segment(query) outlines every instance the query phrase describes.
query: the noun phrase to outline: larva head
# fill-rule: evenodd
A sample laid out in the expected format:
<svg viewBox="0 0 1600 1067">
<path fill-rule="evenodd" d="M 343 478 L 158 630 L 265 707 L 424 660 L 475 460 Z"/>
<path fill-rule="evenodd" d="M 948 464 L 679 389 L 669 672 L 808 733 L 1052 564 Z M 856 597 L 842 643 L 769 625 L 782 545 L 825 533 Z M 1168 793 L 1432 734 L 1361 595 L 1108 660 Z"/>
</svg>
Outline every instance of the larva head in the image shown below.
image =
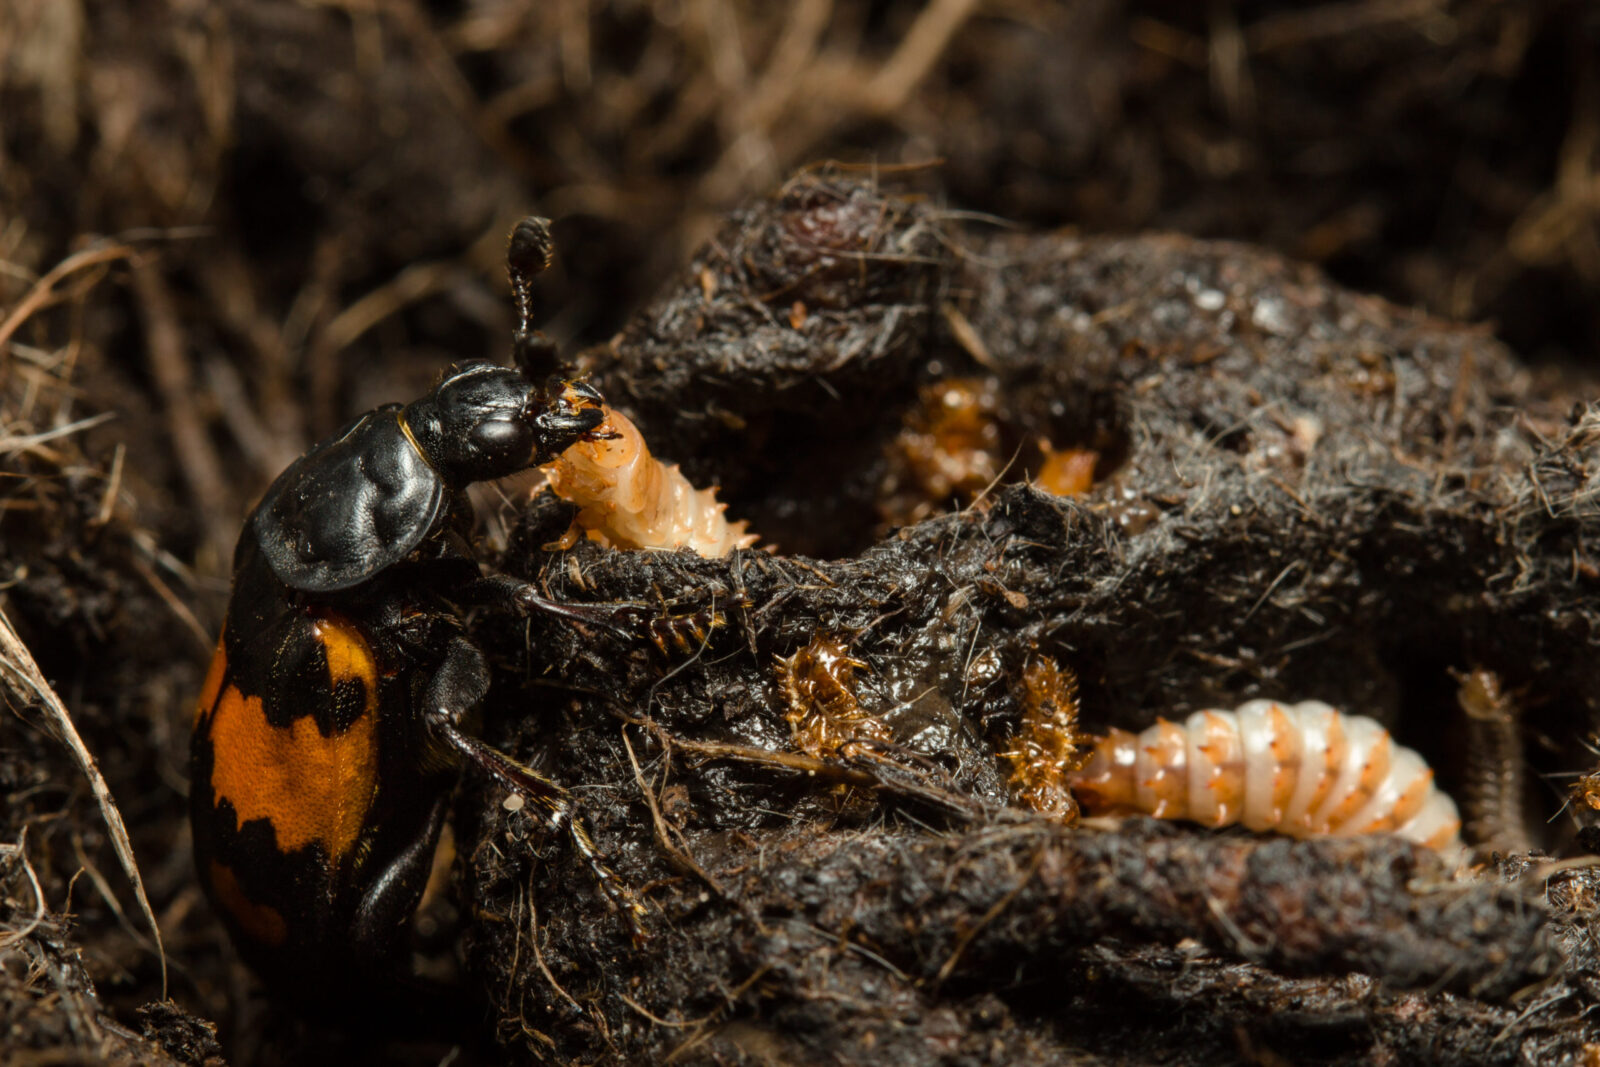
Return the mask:
<svg viewBox="0 0 1600 1067">
<path fill-rule="evenodd" d="M 473 482 L 500 478 L 546 462 L 599 426 L 604 417 L 600 395 L 586 384 L 554 381 L 542 386 L 532 384 L 516 370 L 487 363 L 468 363 L 454 366 L 428 395 L 404 408 L 404 421 L 419 450 L 447 485 L 459 487 Z"/>
</svg>

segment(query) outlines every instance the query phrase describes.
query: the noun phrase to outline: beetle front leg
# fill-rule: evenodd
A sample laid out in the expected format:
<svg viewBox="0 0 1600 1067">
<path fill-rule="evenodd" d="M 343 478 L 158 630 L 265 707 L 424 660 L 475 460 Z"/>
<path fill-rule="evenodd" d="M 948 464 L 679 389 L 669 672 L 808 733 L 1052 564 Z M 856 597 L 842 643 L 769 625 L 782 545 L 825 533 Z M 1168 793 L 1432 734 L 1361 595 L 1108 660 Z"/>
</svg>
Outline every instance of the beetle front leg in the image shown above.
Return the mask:
<svg viewBox="0 0 1600 1067">
<path fill-rule="evenodd" d="M 543 596 L 533 584 L 503 575 L 491 575 L 478 578 L 451 594 L 451 599 L 461 603 L 495 606 L 525 614 L 537 611 L 569 621 L 599 626 L 622 638 L 631 639 L 638 633 L 652 614 L 647 605 L 629 602 L 605 604 L 572 604 L 555 601 Z"/>
<path fill-rule="evenodd" d="M 487 692 L 490 674 L 482 652 L 463 636 L 452 639 L 446 658 L 427 688 L 426 726 L 438 740 L 452 748 L 478 769 L 490 775 L 538 811 L 551 831 L 564 829 L 610 902 L 627 919 L 636 944 L 649 937 L 642 922 L 647 912 L 628 886 L 610 869 L 583 822 L 571 792 L 458 727 L 462 718 Z"/>
</svg>

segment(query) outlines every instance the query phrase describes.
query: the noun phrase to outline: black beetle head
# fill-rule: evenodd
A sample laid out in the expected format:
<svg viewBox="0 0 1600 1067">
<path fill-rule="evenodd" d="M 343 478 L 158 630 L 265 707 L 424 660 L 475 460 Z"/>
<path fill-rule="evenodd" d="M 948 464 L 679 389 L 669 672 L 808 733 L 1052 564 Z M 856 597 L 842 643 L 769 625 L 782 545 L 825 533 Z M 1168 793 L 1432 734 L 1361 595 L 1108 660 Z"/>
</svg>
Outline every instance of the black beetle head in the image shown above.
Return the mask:
<svg viewBox="0 0 1600 1067">
<path fill-rule="evenodd" d="M 542 386 L 532 384 L 517 371 L 488 363 L 467 363 L 453 367 L 429 395 L 406 406 L 403 414 L 421 453 L 448 484 L 457 486 L 500 478 L 548 461 L 599 425 L 604 416 L 597 392 L 585 385 L 552 381 Z"/>
</svg>

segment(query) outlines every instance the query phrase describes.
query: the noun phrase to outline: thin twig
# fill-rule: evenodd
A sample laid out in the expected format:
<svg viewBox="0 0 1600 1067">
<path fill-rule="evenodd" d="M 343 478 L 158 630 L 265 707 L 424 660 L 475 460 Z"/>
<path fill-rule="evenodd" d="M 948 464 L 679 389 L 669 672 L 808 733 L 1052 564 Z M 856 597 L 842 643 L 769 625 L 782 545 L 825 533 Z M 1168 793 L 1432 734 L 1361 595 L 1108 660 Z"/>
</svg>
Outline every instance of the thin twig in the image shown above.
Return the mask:
<svg viewBox="0 0 1600 1067">
<path fill-rule="evenodd" d="M 800 753 L 784 752 L 734 743 L 697 741 L 671 735 L 658 725 L 652 724 L 662 742 L 709 759 L 725 759 L 794 772 L 828 781 L 867 788 L 879 793 L 927 805 L 954 817 L 971 820 L 981 817 L 982 807 L 969 798 L 954 792 L 918 781 L 887 777 L 889 772 L 906 770 L 892 763 L 874 758 L 859 759 L 850 764 L 817 758 Z M 871 770 L 863 769 L 862 764 L 870 766 Z"/>
<path fill-rule="evenodd" d="M 977 6 L 979 0 L 933 0 L 919 15 L 895 52 L 866 85 L 861 95 L 863 110 L 881 115 L 889 115 L 899 110 L 942 55 L 949 43 Z"/>
<path fill-rule="evenodd" d="M 412 304 L 445 289 L 463 277 L 465 271 L 456 263 L 449 260 L 411 264 L 389 280 L 356 300 L 332 319 L 312 346 L 318 358 L 330 358 L 356 340 L 373 327 Z"/>
<path fill-rule="evenodd" d="M 213 643 L 205 627 L 190 608 L 159 575 L 151 565 L 139 553 L 129 557 L 129 562 L 196 641 L 200 651 L 204 653 L 212 651 Z"/>
<path fill-rule="evenodd" d="M 531 898 L 527 903 L 530 911 L 530 941 L 537 966 L 551 986 L 581 1014 L 586 1014 L 581 1004 L 568 993 L 555 978 L 544 961 L 538 941 L 537 924 L 537 910 Z"/>
<path fill-rule="evenodd" d="M 55 286 L 65 278 L 78 271 L 128 257 L 134 251 L 124 243 L 110 246 L 87 249 L 69 256 L 57 264 L 34 284 L 0 324 L 0 346 L 4 345 L 15 331 L 36 311 L 51 304 Z"/>
<path fill-rule="evenodd" d="M 727 896 L 722 887 L 693 857 L 685 847 L 681 847 L 675 843 L 655 797 L 654 788 L 644 780 L 641 768 L 624 725 L 621 729 L 622 739 L 639 788 L 651 813 L 658 841 L 667 854 L 685 869 L 691 872 L 719 896 Z"/>
<path fill-rule="evenodd" d="M 124 821 L 107 784 L 96 763 L 76 729 L 66 708 L 42 674 L 27 647 L 16 633 L 4 611 L 0 609 L 0 672 L 18 705 L 37 704 L 43 708 L 52 732 L 68 747 L 88 781 L 110 833 L 111 841 L 121 864 L 131 881 L 141 910 L 152 930 L 161 970 L 163 1000 L 167 995 L 167 964 L 160 930 L 146 893 Z"/>
<path fill-rule="evenodd" d="M 153 257 L 140 257 L 131 261 L 131 276 L 144 321 L 147 361 L 165 408 L 172 441 L 172 451 L 202 517 L 214 558 L 227 561 L 233 548 L 234 532 L 231 526 L 230 485 L 197 406 L 192 371 L 185 353 L 185 336 L 169 289 Z"/>
<path fill-rule="evenodd" d="M 25 939 L 42 923 L 46 911 L 43 893 L 35 871 L 26 855 L 26 824 L 21 828 L 16 845 L 0 845 L 0 853 L 11 853 L 19 859 L 31 885 L 36 902 L 35 912 L 26 926 L 0 937 L 0 949 L 4 949 Z"/>
<path fill-rule="evenodd" d="M 32 434 L 0 437 L 0 454 L 9 455 L 34 449 L 47 442 L 85 430 L 116 417 L 114 412 L 102 412 L 53 429 Z"/>
</svg>

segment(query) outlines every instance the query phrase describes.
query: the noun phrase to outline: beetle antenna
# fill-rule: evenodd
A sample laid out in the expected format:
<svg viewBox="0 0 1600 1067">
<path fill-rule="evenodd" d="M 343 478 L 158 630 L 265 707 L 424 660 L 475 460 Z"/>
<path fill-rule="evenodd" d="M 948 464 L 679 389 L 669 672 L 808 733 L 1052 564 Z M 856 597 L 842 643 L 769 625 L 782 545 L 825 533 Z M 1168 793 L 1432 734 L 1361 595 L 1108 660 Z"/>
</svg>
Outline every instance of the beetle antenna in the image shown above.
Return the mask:
<svg viewBox="0 0 1600 1067">
<path fill-rule="evenodd" d="M 541 382 L 563 371 L 556 345 L 533 325 L 533 280 L 553 262 L 554 246 L 549 219 L 529 215 L 517 223 L 510 236 L 507 255 L 507 268 L 515 307 L 516 319 L 513 334 L 513 362 L 531 382 Z"/>
</svg>

